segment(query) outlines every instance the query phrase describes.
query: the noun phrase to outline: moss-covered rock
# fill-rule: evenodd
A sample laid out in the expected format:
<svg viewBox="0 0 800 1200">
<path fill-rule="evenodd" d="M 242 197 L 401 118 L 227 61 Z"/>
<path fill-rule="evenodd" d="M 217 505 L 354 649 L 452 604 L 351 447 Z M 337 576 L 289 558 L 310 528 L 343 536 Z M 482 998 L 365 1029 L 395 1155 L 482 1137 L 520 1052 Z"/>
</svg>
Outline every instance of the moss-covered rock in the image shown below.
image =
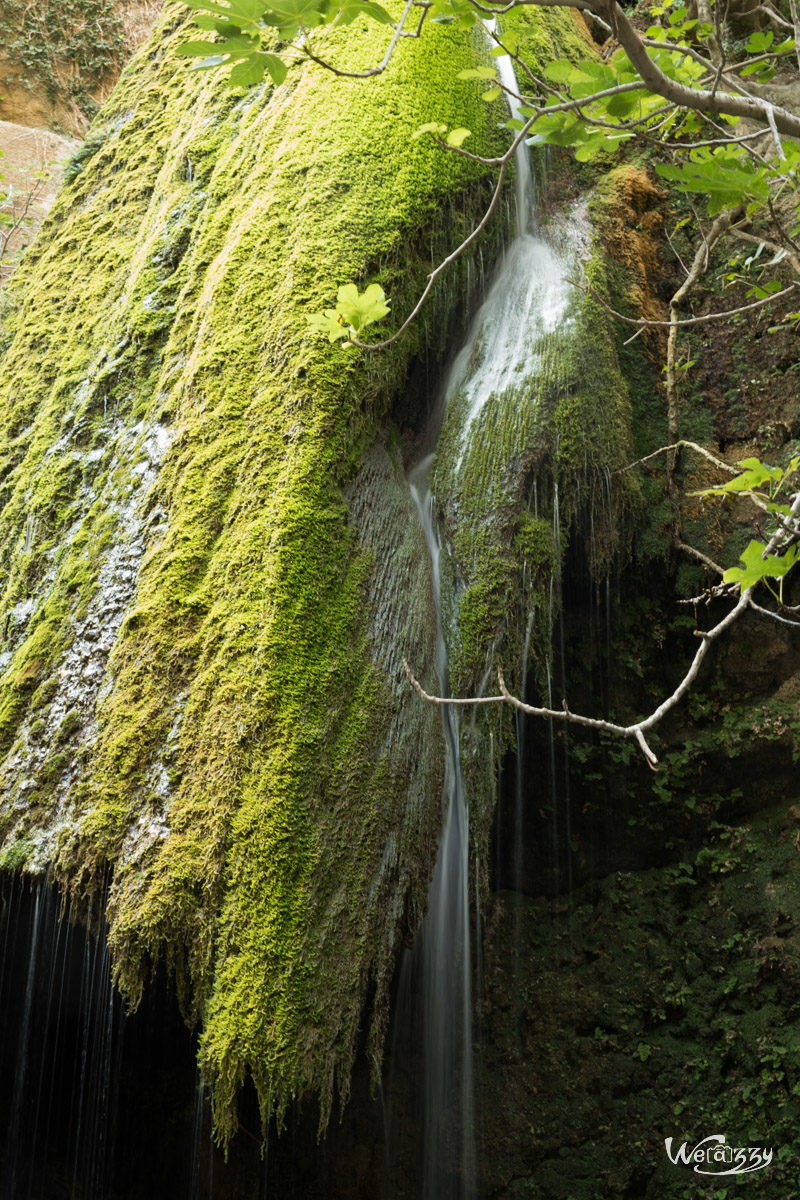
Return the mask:
<svg viewBox="0 0 800 1200">
<path fill-rule="evenodd" d="M 384 77 L 360 83 L 298 68 L 281 88 L 236 92 L 209 75 L 189 73 L 172 52 L 186 35 L 181 17 L 170 11 L 148 48 L 130 65 L 95 127 L 43 234 L 16 278 L 2 333 L 0 511 L 1 622 L 0 741 L 4 754 L 2 828 L 11 863 L 39 871 L 54 864 L 62 881 L 88 903 L 113 869 L 107 912 L 115 978 L 135 1005 L 153 958 L 167 958 L 187 1013 L 201 1023 L 201 1057 L 223 1139 L 236 1129 L 236 1094 L 247 1073 L 255 1080 L 264 1120 L 311 1090 L 319 1093 L 325 1123 L 336 1083 L 345 1097 L 364 1000 L 373 994 L 373 1051 L 380 1055 L 395 939 L 423 909 L 437 825 L 442 750 L 438 721 L 400 681 L 401 654 L 431 662 L 430 583 L 401 473 L 380 430 L 419 350 L 441 355 L 449 314 L 468 294 L 466 270 L 433 298 L 430 318 L 381 359 L 331 348 L 310 336 L 304 320 L 348 280 L 380 280 L 400 318 L 418 293 L 431 264 L 466 234 L 486 195 L 485 171 L 409 135 L 431 118 L 471 126 L 476 144 L 498 146 L 497 113 L 455 76 L 489 47 L 440 27 L 404 47 Z M 328 47 L 358 70 L 379 60 L 384 32 L 359 21 Z M 542 46 L 579 45 L 585 36 L 570 14 L 545 15 Z"/>
</svg>

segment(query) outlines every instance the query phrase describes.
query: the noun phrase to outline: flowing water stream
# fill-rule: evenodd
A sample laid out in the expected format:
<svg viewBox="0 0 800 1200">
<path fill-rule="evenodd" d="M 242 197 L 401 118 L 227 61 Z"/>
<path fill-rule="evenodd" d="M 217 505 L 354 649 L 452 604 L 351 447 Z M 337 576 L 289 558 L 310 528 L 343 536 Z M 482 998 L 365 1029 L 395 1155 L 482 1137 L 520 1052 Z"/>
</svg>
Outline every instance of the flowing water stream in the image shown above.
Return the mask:
<svg viewBox="0 0 800 1200">
<path fill-rule="evenodd" d="M 453 707 L 442 708 L 446 750 L 446 765 L 442 831 L 426 915 L 414 953 L 419 956 L 424 1054 L 424 1118 L 422 1122 L 422 1200 L 472 1200 L 478 1193 L 475 1148 L 475 1102 L 473 1091 L 472 965 L 469 893 L 469 807 L 461 771 L 458 715 Z M 570 299 L 567 263 L 536 231 L 534 183 L 527 148 L 522 143 L 516 157 L 516 236 L 508 247 L 490 289 L 451 368 L 429 435 L 430 442 L 456 409 L 457 432 L 454 486 L 458 488 L 477 440 L 487 435 L 481 426 L 487 405 L 506 395 L 524 395 L 520 403 L 535 405 L 536 399 L 524 385 L 540 372 L 553 335 L 568 323 Z M 437 616 L 436 670 L 442 695 L 448 695 L 450 684 L 440 562 L 443 551 L 430 479 L 436 455 L 430 453 L 410 472 L 409 482 L 430 557 Z M 518 115 L 517 83 L 510 58 L 497 59 L 498 72 L 509 97 L 512 115 Z M 525 655 L 527 661 L 534 611 L 526 619 Z M 522 804 L 523 784 L 518 780 L 518 806 Z M 521 809 L 514 822 L 518 836 L 522 819 Z"/>
</svg>

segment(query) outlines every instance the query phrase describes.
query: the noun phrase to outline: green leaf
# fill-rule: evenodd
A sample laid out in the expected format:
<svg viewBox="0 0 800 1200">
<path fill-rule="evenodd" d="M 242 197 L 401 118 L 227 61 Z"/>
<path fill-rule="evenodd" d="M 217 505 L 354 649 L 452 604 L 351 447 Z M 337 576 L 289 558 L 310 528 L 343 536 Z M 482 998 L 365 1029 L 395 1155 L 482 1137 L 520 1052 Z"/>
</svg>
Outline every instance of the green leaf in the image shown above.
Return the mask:
<svg viewBox="0 0 800 1200">
<path fill-rule="evenodd" d="M 749 54 L 759 54 L 769 50 L 773 43 L 775 34 L 771 31 L 759 31 L 752 34 L 745 46 L 745 48 Z"/>
<path fill-rule="evenodd" d="M 190 70 L 199 71 L 214 68 L 223 64 L 227 61 L 225 55 L 214 55 L 195 63 L 191 65 Z"/>
<path fill-rule="evenodd" d="M 372 283 L 360 296 L 355 285 L 346 285 L 339 289 L 337 297 L 337 309 L 356 332 L 381 319 L 389 313 L 390 309 L 383 290 L 379 284 Z"/>
<path fill-rule="evenodd" d="M 679 191 L 704 194 L 708 199 L 708 210 L 710 215 L 716 215 L 727 207 L 753 202 L 758 206 L 767 201 L 769 194 L 769 184 L 766 171 L 762 168 L 756 168 L 738 152 L 716 151 L 697 151 L 689 161 L 679 166 L 659 164 L 656 168 L 657 173 L 664 178 L 674 181 Z"/>
<path fill-rule="evenodd" d="M 481 100 L 488 103 L 493 101 L 499 97 L 501 93 L 501 87 L 495 86 L 481 94 Z"/>
<path fill-rule="evenodd" d="M 229 23 L 222 21 L 220 18 L 209 15 L 199 14 L 193 17 L 193 23 L 199 28 L 206 31 L 225 33 L 229 32 L 230 28 Z M 179 49 L 176 53 L 180 53 Z"/>
<path fill-rule="evenodd" d="M 265 52 L 262 56 L 265 61 L 266 68 L 270 75 L 276 87 L 283 83 L 286 77 L 288 70 L 286 63 L 279 57 Z"/>
<path fill-rule="evenodd" d="M 575 149 L 575 159 L 583 163 L 589 161 L 601 153 L 607 153 L 615 151 L 618 147 L 620 142 L 632 138 L 633 134 L 629 132 L 622 132 L 615 134 L 607 130 L 595 130 L 583 143 Z"/>
<path fill-rule="evenodd" d="M 261 55 L 252 55 L 235 65 L 229 73 L 229 83 L 233 86 L 250 86 L 261 81 L 266 69 L 266 64 L 260 61 Z"/>
<path fill-rule="evenodd" d="M 555 60 L 544 67 L 544 73 L 545 77 L 554 82 L 567 84 L 572 78 L 575 73 L 575 68 L 573 64 L 566 60 Z"/>
<path fill-rule="evenodd" d="M 326 335 L 331 343 L 341 338 L 349 337 L 349 330 L 342 322 L 340 314 L 335 310 L 325 310 L 325 312 L 307 316 L 308 325 L 320 333 Z"/>
<path fill-rule="evenodd" d="M 365 16 L 369 17 L 380 24 L 389 25 L 393 24 L 392 18 L 385 8 L 371 0 L 350 0 L 350 2 L 342 4 L 337 14 L 331 24 L 335 26 L 347 26 L 360 17 Z"/>
<path fill-rule="evenodd" d="M 786 575 L 794 565 L 797 558 L 798 550 L 796 546 L 792 546 L 781 556 L 771 554 L 764 557 L 765 543 L 752 540 L 741 556 L 742 567 L 729 568 L 723 575 L 723 583 L 739 583 L 742 590 L 752 587 L 762 580 L 768 578 L 779 579 Z"/>
<path fill-rule="evenodd" d="M 208 55 L 218 51 L 218 44 L 201 41 L 190 41 L 177 47 L 176 52 L 177 56 L 182 57 L 188 57 Z"/>
<path fill-rule="evenodd" d="M 764 284 L 757 284 L 750 288 L 746 294 L 747 297 L 754 297 L 757 299 L 762 299 L 774 294 L 781 290 L 782 284 L 777 280 L 771 280 Z"/>
<path fill-rule="evenodd" d="M 639 94 L 635 92 L 629 92 L 610 97 L 605 104 L 605 109 L 608 114 L 613 117 L 622 120 L 627 118 L 633 114 L 639 106 L 640 100 Z"/>
<path fill-rule="evenodd" d="M 759 459 L 755 457 L 750 457 L 743 460 L 739 460 L 736 465 L 742 467 L 747 471 L 761 476 L 761 483 L 766 482 L 769 480 L 779 480 L 783 477 L 784 471 L 778 466 L 772 467 L 765 464 Z"/>
<path fill-rule="evenodd" d="M 230 73 L 229 79 L 231 86 L 250 86 L 261 81 L 265 73 L 269 73 L 273 82 L 277 86 L 285 80 L 287 73 L 287 65 L 276 55 L 263 52 L 258 52 L 248 56 L 245 60 L 233 67 Z"/>
<path fill-rule="evenodd" d="M 457 148 L 461 146 L 467 137 L 471 136 L 471 130 L 464 128 L 458 128 L 450 131 L 447 135 L 446 140 L 448 145 Z"/>
</svg>

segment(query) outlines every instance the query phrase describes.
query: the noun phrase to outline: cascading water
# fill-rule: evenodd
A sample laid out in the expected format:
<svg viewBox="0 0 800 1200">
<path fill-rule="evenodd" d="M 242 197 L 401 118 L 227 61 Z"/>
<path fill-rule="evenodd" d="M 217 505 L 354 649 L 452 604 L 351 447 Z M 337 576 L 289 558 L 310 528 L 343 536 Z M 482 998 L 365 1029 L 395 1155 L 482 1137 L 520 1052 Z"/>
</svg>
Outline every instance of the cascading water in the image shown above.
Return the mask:
<svg viewBox="0 0 800 1200">
<path fill-rule="evenodd" d="M 443 825 L 427 913 L 415 953 L 421 957 L 424 1049 L 423 1200 L 469 1200 L 478 1193 L 474 1139 L 472 995 L 469 893 L 469 810 L 461 772 L 458 719 L 452 706 L 442 707 L 447 752 Z M 435 424 L 447 423 L 457 452 L 448 482 L 451 493 L 459 495 L 470 472 L 474 478 L 473 452 L 477 442 L 490 436 L 484 428 L 486 411 L 501 397 L 512 397 L 521 414 L 514 434 L 523 439 L 537 401 L 530 384 L 557 353 L 556 333 L 562 333 L 570 320 L 571 292 L 566 261 L 535 233 L 534 188 L 528 153 L 523 143 L 516 155 L 516 236 L 507 249 L 490 290 L 451 369 Z M 443 696 L 450 688 L 440 560 L 443 551 L 436 522 L 431 477 L 438 483 L 434 455 L 428 455 L 410 472 L 409 481 L 430 556 L 437 617 L 437 671 Z M 502 57 L 496 63 L 514 115 L 518 115 L 517 83 L 510 58 Z M 534 609 L 525 615 L 525 660 L 521 667 L 524 678 L 534 620 Z M 478 481 L 486 495 L 497 485 L 490 477 Z"/>
<path fill-rule="evenodd" d="M 468 882 L 469 823 L 460 760 L 458 723 L 452 706 L 443 707 L 443 719 L 446 742 L 445 815 L 430 895 L 429 911 L 421 930 L 425 1057 L 425 1117 L 423 1151 L 423 1200 L 470 1200 L 474 1192 L 474 1127 L 472 1051 L 472 979 Z M 431 559 L 437 626 L 437 673 L 442 691 L 448 690 L 448 659 L 442 619 L 439 568 L 441 546 L 435 520 L 429 481 L 432 456 L 427 456 L 411 473 L 409 481 Z"/>
</svg>

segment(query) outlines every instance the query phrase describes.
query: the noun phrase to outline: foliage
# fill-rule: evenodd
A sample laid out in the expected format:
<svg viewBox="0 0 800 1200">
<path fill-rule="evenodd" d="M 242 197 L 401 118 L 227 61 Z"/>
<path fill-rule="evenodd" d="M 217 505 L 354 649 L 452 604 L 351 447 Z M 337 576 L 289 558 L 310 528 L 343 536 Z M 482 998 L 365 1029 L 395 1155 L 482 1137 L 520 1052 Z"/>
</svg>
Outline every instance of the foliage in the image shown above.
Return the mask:
<svg viewBox="0 0 800 1200">
<path fill-rule="evenodd" d="M 33 4 L 23 0 L 3 0 L 3 59 L 17 72 L 5 82 L 21 82 L 28 88 L 43 87 L 51 104 L 61 100 L 75 106 L 84 118 L 91 118 L 98 111 L 94 96 L 108 75 L 118 67 L 125 44 L 124 27 L 118 10 L 107 0 L 41 0 Z"/>
<path fill-rule="evenodd" d="M 338 289 L 336 308 L 325 311 L 322 315 L 316 314 L 308 317 L 308 324 L 320 332 L 327 334 L 330 342 L 347 338 L 346 344 L 352 344 L 352 340 L 364 329 L 386 316 L 390 310 L 382 288 L 379 284 L 372 283 L 360 295 L 355 284 L 344 285 Z"/>
<path fill-rule="evenodd" d="M 722 497 L 745 496 L 750 498 L 764 511 L 772 516 L 772 535 L 768 542 L 752 539 L 741 556 L 743 567 L 731 567 L 723 573 L 723 584 L 736 584 L 743 591 L 763 582 L 782 605 L 784 580 L 797 561 L 800 532 L 797 523 L 797 500 L 790 504 L 782 499 L 789 481 L 794 477 L 800 464 L 799 457 L 793 457 L 785 469 L 779 466 L 767 466 L 754 456 L 739 462 L 742 471 L 723 484 L 691 494 L 703 497 Z M 778 593 L 771 587 L 770 580 L 779 581 Z M 770 553 L 777 548 L 780 553 Z"/>
<path fill-rule="evenodd" d="M 383 72 L 401 36 L 419 36 L 426 19 L 468 27 L 484 22 L 498 57 L 510 55 L 517 65 L 519 95 L 499 70 L 485 64 L 459 72 L 458 80 L 478 82 L 484 102 L 491 103 L 506 91 L 514 114 L 504 122 L 515 142 L 502 160 L 477 157 L 481 162 L 508 162 L 518 142 L 572 147 L 579 162 L 605 156 L 631 141 L 660 148 L 659 174 L 683 194 L 704 198 L 711 218 L 728 209 L 743 209 L 748 219 L 767 209 L 779 246 L 796 251 L 800 225 L 798 206 L 798 170 L 800 166 L 800 117 L 763 94 L 775 74 L 800 61 L 796 27 L 774 10 L 776 31 L 756 29 L 745 43 L 734 41 L 724 13 L 712 2 L 698 7 L 699 16 L 680 0 L 649 6 L 647 30 L 636 29 L 615 0 L 604 0 L 594 7 L 603 25 L 621 44 L 606 61 L 557 59 L 539 72 L 485 19 L 518 7 L 515 3 L 497 8 L 472 0 L 408 0 L 381 65 L 355 73 L 326 62 L 314 52 L 313 33 L 322 25 L 347 25 L 360 17 L 391 24 L 386 8 L 366 0 L 187 0 L 201 29 L 217 34 L 215 42 L 187 42 L 181 52 L 197 59 L 198 69 L 226 65 L 231 84 L 251 84 L 268 73 L 278 85 L 291 67 L 309 57 L 339 74 L 372 75 Z M 418 128 L 414 136 L 425 135 L 458 154 L 471 130 L 430 121 Z M 412 6 L 422 10 L 415 33 L 404 27 Z M 757 121 L 761 127 L 742 133 L 743 118 Z M 330 323 L 321 317 L 315 328 L 331 337 Z"/>
</svg>

